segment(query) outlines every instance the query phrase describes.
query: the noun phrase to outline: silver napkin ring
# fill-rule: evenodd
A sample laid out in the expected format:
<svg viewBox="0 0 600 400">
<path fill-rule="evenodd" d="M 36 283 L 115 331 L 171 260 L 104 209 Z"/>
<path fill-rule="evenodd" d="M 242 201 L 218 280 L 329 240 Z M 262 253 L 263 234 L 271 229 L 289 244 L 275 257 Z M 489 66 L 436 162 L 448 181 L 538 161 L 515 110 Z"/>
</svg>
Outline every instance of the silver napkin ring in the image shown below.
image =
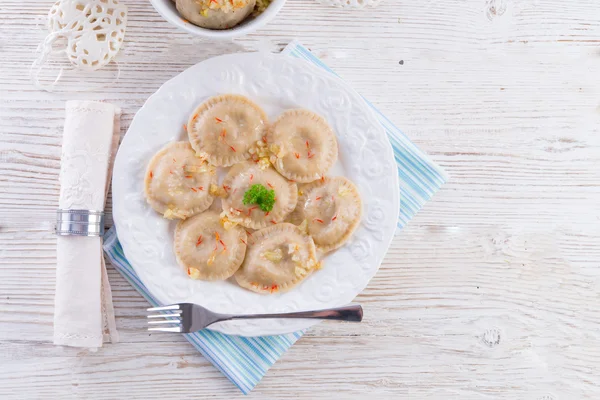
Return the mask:
<svg viewBox="0 0 600 400">
<path fill-rule="evenodd" d="M 104 211 L 61 209 L 57 209 L 57 213 L 56 234 L 62 236 L 102 236 L 104 233 Z"/>
</svg>

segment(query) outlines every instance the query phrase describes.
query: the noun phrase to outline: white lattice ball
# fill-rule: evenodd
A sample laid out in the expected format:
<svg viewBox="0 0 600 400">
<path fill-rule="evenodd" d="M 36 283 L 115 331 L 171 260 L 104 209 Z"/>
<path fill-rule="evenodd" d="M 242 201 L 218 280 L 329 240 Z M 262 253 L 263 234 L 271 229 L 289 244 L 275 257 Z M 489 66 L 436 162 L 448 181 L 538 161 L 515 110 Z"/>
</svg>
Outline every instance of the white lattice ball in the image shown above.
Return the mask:
<svg viewBox="0 0 600 400">
<path fill-rule="evenodd" d="M 96 70 L 108 64 L 117 54 L 123 43 L 127 21 L 127 7 L 116 0 L 59 0 L 51 8 L 48 16 L 49 20 L 48 25 L 50 32 L 58 37 L 63 37 L 67 39 L 66 53 L 71 63 L 80 68 L 87 70 Z"/>
<path fill-rule="evenodd" d="M 350 8 L 357 8 L 372 7 L 377 5 L 383 0 L 316 0 L 320 3 L 337 7 Z"/>
</svg>

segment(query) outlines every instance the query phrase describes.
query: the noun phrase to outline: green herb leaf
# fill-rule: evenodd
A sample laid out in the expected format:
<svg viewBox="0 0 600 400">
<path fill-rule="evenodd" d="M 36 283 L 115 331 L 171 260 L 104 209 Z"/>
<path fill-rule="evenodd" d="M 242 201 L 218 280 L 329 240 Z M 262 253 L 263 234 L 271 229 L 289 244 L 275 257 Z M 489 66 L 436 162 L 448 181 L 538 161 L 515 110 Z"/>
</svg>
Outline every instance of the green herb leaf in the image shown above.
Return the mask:
<svg viewBox="0 0 600 400">
<path fill-rule="evenodd" d="M 246 191 L 244 195 L 243 202 L 244 205 L 253 204 L 257 204 L 259 199 L 263 194 L 263 192 L 267 190 L 266 189 L 263 185 L 258 184 L 254 184 Z"/>
<path fill-rule="evenodd" d="M 267 212 L 271 211 L 273 208 L 275 201 L 275 191 L 273 190 L 267 190 L 261 198 L 261 202 L 259 203 L 258 204 L 262 211 Z"/>
<path fill-rule="evenodd" d="M 245 192 L 243 200 L 243 205 L 257 204 L 263 212 L 270 212 L 273 208 L 275 201 L 275 190 L 269 190 L 260 184 L 254 184 Z"/>
</svg>

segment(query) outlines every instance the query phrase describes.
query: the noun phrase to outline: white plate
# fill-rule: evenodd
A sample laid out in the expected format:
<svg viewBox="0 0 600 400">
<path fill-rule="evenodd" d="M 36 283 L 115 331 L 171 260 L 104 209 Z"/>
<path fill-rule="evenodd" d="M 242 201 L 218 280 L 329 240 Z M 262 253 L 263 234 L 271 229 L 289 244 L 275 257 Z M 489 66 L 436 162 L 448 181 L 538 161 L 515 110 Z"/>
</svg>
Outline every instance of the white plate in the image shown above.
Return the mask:
<svg viewBox="0 0 600 400">
<path fill-rule="evenodd" d="M 379 268 L 395 231 L 399 208 L 399 192 L 397 172 L 392 149 L 383 128 L 363 99 L 340 79 L 302 60 L 282 55 L 254 53 L 242 53 L 215 57 L 195 65 L 164 84 L 137 113 L 119 149 L 113 173 L 113 215 L 119 238 L 127 258 L 147 288 L 161 303 L 190 302 L 197 303 L 217 312 L 230 313 L 257 313 L 318 309 L 348 304 L 362 291 Z M 364 215 L 361 225 L 348 243 L 325 258 L 324 268 L 311 275 L 301 284 L 287 293 L 262 295 L 243 289 L 230 281 L 208 282 L 191 280 L 177 264 L 172 249 L 174 222 L 169 222 L 153 211 L 145 201 L 143 193 L 143 175 L 151 156 L 168 142 L 186 138 L 183 126 L 196 106 L 212 95 L 238 93 L 249 97 L 263 107 L 272 120 L 285 109 L 303 107 L 323 115 L 335 130 L 339 144 L 339 158 L 331 175 L 345 175 L 359 187 L 364 203 Z M 253 336 L 289 333 L 310 327 L 318 321 L 294 319 L 231 321 L 213 325 L 211 329 L 230 334 Z"/>
</svg>

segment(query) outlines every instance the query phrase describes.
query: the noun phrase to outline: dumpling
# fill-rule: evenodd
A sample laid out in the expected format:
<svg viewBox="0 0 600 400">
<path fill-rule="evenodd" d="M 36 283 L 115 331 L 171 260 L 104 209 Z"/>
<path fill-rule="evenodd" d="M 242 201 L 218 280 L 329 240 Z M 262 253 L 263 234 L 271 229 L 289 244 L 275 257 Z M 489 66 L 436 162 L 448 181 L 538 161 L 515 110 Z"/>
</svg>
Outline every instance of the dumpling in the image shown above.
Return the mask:
<svg viewBox="0 0 600 400">
<path fill-rule="evenodd" d="M 327 252 L 341 247 L 350 237 L 360 224 L 362 213 L 362 202 L 358 190 L 354 184 L 346 178 L 340 176 L 336 177 L 328 177 L 303 186 L 299 190 L 300 194 L 296 208 L 290 217 L 291 221 L 297 224 L 301 224 L 306 221 L 308 234 L 312 236 L 317 247 L 322 251 Z"/>
<path fill-rule="evenodd" d="M 286 178 L 302 183 L 312 182 L 322 177 L 333 165 L 336 161 L 338 156 L 338 147 L 335 134 L 324 118 L 310 111 L 301 109 L 285 111 L 273 124 L 266 137 L 267 143 L 274 154 L 271 158 L 275 169 Z"/>
<path fill-rule="evenodd" d="M 197 108 L 189 119 L 187 126 L 189 141 L 199 157 L 207 159 L 211 165 L 227 167 L 250 158 L 249 150 L 255 147 L 257 142 L 266 134 L 267 122 L 267 117 L 263 110 L 246 97 L 237 95 L 223 95 L 209 98 Z"/>
<path fill-rule="evenodd" d="M 192 279 L 209 280 L 224 280 L 231 276 L 238 270 L 245 256 L 247 235 L 244 229 L 238 226 L 224 228 L 217 212 L 208 211 L 179 222 L 175 230 L 174 243 L 174 249 L 178 263 L 183 267 Z"/>
<path fill-rule="evenodd" d="M 176 8 L 182 17 L 196 25 L 204 28 L 220 30 L 233 27 L 245 19 L 253 10 L 257 0 L 176 0 Z"/>
<path fill-rule="evenodd" d="M 288 181 L 270 167 L 265 167 L 253 162 L 243 162 L 232 167 L 223 181 L 222 187 L 226 193 L 226 197 L 222 199 L 222 207 L 229 220 L 249 228 L 258 229 L 283 221 L 295 208 L 298 196 L 297 185 Z M 244 196 L 254 185 L 262 185 L 265 191 L 274 191 L 274 202 L 271 211 L 264 211 L 257 203 L 244 204 Z"/>
<path fill-rule="evenodd" d="M 313 271 L 320 268 L 320 263 L 317 262 L 316 250 L 312 238 L 292 224 L 286 223 L 280 223 L 255 232 L 249 236 L 246 256 L 241 268 L 236 272 L 234 276 L 239 285 L 243 287 L 258 293 L 270 293 L 289 290 L 303 280 Z"/>
<path fill-rule="evenodd" d="M 147 201 L 153 209 L 162 214 L 166 218 L 172 219 L 177 218 L 184 219 L 190 216 L 204 211 L 209 208 L 213 201 L 213 197 L 209 192 L 211 184 L 215 184 L 217 179 L 215 168 L 198 158 L 188 142 L 174 142 L 168 144 L 155 154 L 148 164 L 145 176 L 145 194 Z"/>
</svg>

